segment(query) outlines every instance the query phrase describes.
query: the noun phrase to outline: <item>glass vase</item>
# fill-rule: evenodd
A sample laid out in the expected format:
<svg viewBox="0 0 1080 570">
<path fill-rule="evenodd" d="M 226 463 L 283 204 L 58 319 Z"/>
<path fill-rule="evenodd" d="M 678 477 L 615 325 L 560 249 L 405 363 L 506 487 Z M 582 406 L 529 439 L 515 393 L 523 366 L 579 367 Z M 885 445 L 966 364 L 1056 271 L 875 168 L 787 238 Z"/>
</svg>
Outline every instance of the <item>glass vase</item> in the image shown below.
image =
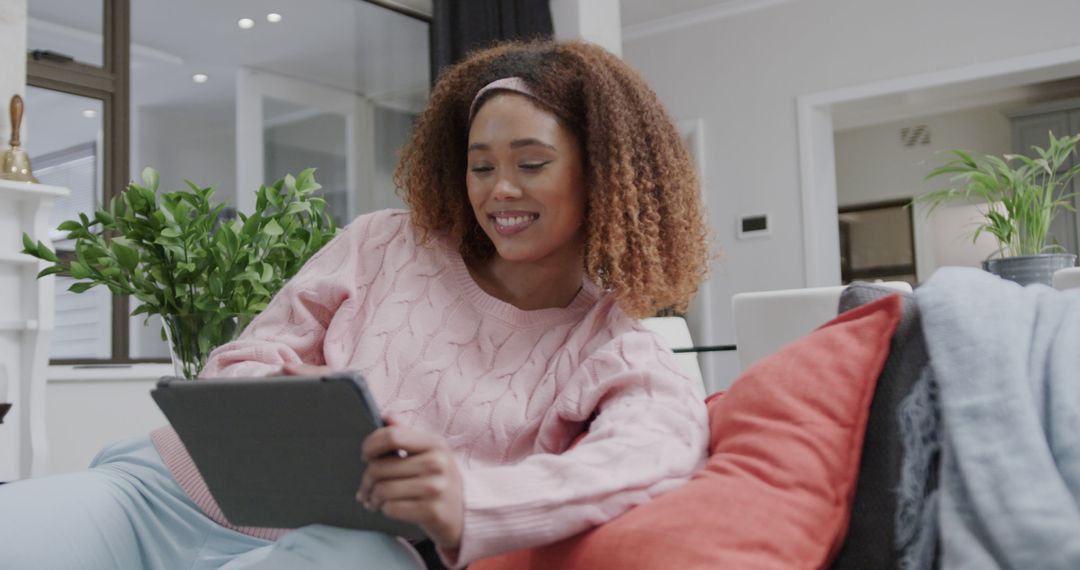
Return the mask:
<svg viewBox="0 0 1080 570">
<path fill-rule="evenodd" d="M 205 366 L 210 354 L 214 349 L 235 339 L 247 324 L 249 317 L 232 314 L 202 313 L 196 314 L 166 315 L 162 317 L 164 330 L 176 376 L 182 378 L 192 380 L 196 379 Z"/>
</svg>

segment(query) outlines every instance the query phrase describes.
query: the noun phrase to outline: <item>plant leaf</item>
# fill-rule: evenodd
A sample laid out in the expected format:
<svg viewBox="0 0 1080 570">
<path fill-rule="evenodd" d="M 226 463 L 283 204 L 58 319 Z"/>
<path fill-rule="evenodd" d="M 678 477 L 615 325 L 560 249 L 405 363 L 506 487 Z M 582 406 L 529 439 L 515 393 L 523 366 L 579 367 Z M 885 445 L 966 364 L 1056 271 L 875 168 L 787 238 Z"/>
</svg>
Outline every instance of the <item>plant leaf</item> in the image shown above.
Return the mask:
<svg viewBox="0 0 1080 570">
<path fill-rule="evenodd" d="M 267 235 L 276 237 L 282 235 L 284 231 L 280 224 L 275 219 L 271 219 L 262 229 L 262 233 Z"/>
<path fill-rule="evenodd" d="M 152 192 L 156 192 L 159 186 L 160 178 L 158 171 L 147 166 L 142 172 L 142 178 L 148 189 Z"/>
<path fill-rule="evenodd" d="M 88 267 L 83 262 L 77 261 L 72 261 L 69 268 L 69 271 L 72 277 L 76 279 L 87 279 L 91 278 L 92 274 Z"/>
<path fill-rule="evenodd" d="M 112 240 L 110 244 L 110 249 L 115 256 L 120 266 L 128 270 L 133 270 L 138 263 L 139 259 L 139 254 L 134 248 L 130 246 L 130 242 L 125 238 L 119 237 Z"/>
<path fill-rule="evenodd" d="M 59 265 L 55 265 L 46 268 L 42 270 L 37 274 L 36 278 L 40 279 L 41 278 L 50 275 L 59 274 L 65 271 L 64 267 Z"/>
<path fill-rule="evenodd" d="M 24 233 L 22 235 L 22 241 L 24 248 L 22 252 L 28 254 L 33 255 L 37 258 L 37 248 L 34 242 L 28 234 Z"/>
<path fill-rule="evenodd" d="M 82 293 L 98 284 L 95 283 L 77 282 L 69 286 L 68 290 L 75 293 Z"/>
<path fill-rule="evenodd" d="M 37 252 L 39 257 L 48 261 L 56 263 L 60 260 L 51 249 L 42 242 L 38 241 L 36 245 Z"/>
</svg>

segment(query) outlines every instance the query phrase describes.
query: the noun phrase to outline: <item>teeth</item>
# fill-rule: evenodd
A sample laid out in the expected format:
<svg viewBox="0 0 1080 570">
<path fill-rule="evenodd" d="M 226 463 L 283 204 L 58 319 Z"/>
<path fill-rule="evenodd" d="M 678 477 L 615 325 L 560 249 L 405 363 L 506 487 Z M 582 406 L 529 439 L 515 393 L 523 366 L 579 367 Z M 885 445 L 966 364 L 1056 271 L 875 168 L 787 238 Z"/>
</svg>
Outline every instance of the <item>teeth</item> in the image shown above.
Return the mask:
<svg viewBox="0 0 1080 570">
<path fill-rule="evenodd" d="M 496 224 L 504 227 L 522 224 L 535 219 L 535 216 L 528 216 L 502 217 L 496 217 L 495 220 Z"/>
</svg>

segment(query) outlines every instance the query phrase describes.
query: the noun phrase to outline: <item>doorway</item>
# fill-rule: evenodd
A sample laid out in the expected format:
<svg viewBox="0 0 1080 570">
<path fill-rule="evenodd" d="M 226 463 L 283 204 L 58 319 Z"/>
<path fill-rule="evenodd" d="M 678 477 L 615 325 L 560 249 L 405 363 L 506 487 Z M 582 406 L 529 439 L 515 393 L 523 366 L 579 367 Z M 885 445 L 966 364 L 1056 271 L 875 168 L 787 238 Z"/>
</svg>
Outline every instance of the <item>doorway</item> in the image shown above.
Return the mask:
<svg viewBox="0 0 1080 570">
<path fill-rule="evenodd" d="M 895 120 L 970 106 L 968 98 L 992 94 L 996 96 L 1015 96 L 1015 89 L 1080 76 L 1080 46 L 1036 54 L 804 95 L 797 98 L 798 137 L 806 287 L 837 285 L 841 283 L 840 241 L 837 220 L 838 207 L 835 144 L 836 120 L 844 121 L 854 116 L 875 114 Z M 916 254 L 924 246 L 916 242 Z M 915 219 L 923 216 L 916 208 Z"/>
</svg>

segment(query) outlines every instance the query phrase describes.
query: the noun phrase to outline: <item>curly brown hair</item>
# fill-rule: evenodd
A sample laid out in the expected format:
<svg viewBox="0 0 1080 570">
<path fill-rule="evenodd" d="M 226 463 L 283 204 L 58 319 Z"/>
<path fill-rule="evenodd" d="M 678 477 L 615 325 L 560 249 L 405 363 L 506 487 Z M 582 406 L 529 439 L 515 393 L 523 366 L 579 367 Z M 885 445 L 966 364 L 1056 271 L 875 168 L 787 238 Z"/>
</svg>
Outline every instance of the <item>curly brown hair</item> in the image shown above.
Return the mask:
<svg viewBox="0 0 1080 570">
<path fill-rule="evenodd" d="M 696 172 L 681 136 L 653 91 L 632 68 L 600 47 L 581 42 L 509 42 L 474 53 L 442 74 L 401 155 L 394 182 L 409 209 L 421 243 L 428 241 L 434 233 L 447 234 L 458 243 L 463 258 L 472 261 L 488 259 L 495 250 L 473 215 L 466 189 L 466 161 L 470 104 L 480 88 L 499 78 L 521 77 L 538 98 L 537 104 L 554 114 L 582 143 L 587 193 L 584 263 L 587 276 L 601 287 L 612 290 L 623 312 L 640 319 L 668 308 L 683 312 L 704 278 L 708 262 L 707 233 Z"/>
</svg>

